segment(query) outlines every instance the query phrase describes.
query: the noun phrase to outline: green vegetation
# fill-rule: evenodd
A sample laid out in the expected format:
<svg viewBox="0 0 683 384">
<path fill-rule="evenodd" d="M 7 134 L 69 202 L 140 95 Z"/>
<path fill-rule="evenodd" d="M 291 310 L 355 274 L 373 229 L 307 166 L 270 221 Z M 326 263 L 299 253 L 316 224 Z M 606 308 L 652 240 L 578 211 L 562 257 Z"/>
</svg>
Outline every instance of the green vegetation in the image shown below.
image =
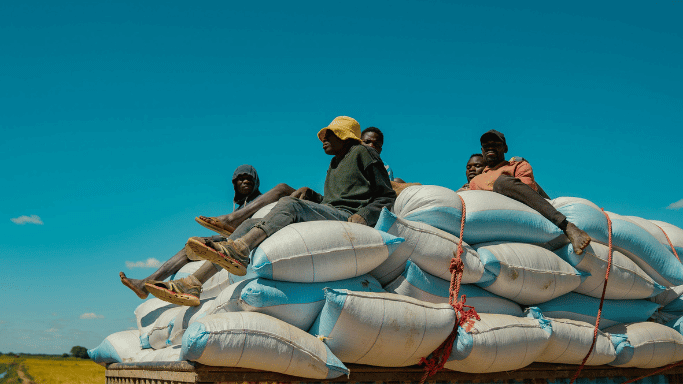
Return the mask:
<svg viewBox="0 0 683 384">
<path fill-rule="evenodd" d="M 17 355 L 4 354 L 0 356 L 0 374 L 6 371 L 6 375 L 0 380 L 0 384 L 22 384 L 21 377 L 31 380 L 39 384 L 101 384 L 105 382 L 105 368 L 91 361 L 75 357 L 63 357 L 59 355 L 39 355 L 21 354 Z"/>
</svg>

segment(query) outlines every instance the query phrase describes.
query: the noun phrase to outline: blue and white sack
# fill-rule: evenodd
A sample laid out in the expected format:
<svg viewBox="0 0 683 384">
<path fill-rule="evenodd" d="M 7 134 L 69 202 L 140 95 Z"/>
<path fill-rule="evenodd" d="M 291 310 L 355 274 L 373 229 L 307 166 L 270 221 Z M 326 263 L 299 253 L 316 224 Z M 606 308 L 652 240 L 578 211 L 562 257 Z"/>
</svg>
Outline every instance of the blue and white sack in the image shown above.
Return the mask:
<svg viewBox="0 0 683 384">
<path fill-rule="evenodd" d="M 605 299 L 644 299 L 658 294 L 666 288 L 657 283 L 629 258 L 619 251 L 613 250 L 612 263 L 605 295 Z M 554 252 L 578 270 L 585 272 L 590 275 L 573 291 L 592 297 L 600 298 L 602 294 L 608 263 L 609 251 L 608 247 L 596 241 L 592 241 L 581 255 L 574 254 L 573 247 L 570 243 Z"/>
<path fill-rule="evenodd" d="M 251 312 L 233 312 L 206 316 L 192 323 L 185 332 L 179 359 L 195 361 L 202 364 L 213 366 L 238 367 L 277 372 L 289 375 L 314 379 L 330 379 L 349 374 L 349 370 L 334 356 L 321 340 L 287 323 L 264 314 Z"/>
<path fill-rule="evenodd" d="M 136 319 L 138 330 L 139 342 L 142 349 L 150 348 L 149 339 L 149 334 L 160 316 L 169 310 L 175 308 L 179 308 L 179 306 L 164 301 L 155 297 L 151 297 L 137 307 L 134 312 Z"/>
<path fill-rule="evenodd" d="M 245 286 L 255 279 L 252 278 L 240 281 L 231 285 L 223 291 L 213 300 L 211 302 L 208 308 L 203 313 L 198 315 L 193 321 L 204 316 L 215 314 L 242 311 L 241 298 L 241 293 Z"/>
<path fill-rule="evenodd" d="M 407 266 L 403 274 L 384 288 L 389 292 L 411 297 L 423 301 L 435 303 L 449 303 L 450 289 L 450 281 L 446 281 L 423 271 L 414 263 L 409 260 Z M 491 313 L 506 314 L 516 316 L 522 316 L 522 311 L 519 305 L 512 301 L 491 293 L 471 284 L 462 284 L 460 287 L 459 296 L 465 295 L 466 299 L 466 304 L 474 307 L 477 313 Z"/>
<path fill-rule="evenodd" d="M 193 321 L 202 316 L 210 309 L 214 307 L 214 302 L 215 298 L 201 300 L 199 306 L 184 306 L 176 315 L 173 321 L 171 330 L 167 342 L 171 345 L 180 345 L 182 342 L 182 336 L 187 328 Z"/>
<path fill-rule="evenodd" d="M 575 320 L 595 324 L 600 301 L 599 299 L 575 293 L 569 293 L 547 302 L 536 305 L 544 316 L 550 318 L 562 318 Z M 647 300 L 604 300 L 599 329 L 601 330 L 622 323 L 640 322 L 645 321 L 650 318 L 659 305 Z"/>
<path fill-rule="evenodd" d="M 137 357 L 143 350 L 140 345 L 140 333 L 136 330 L 127 330 L 114 333 L 106 337 L 101 344 L 94 348 L 87 351 L 88 355 L 93 362 L 105 366 L 110 363 L 135 362 Z"/>
<path fill-rule="evenodd" d="M 345 289 L 356 291 L 375 292 L 384 292 L 379 282 L 369 274 L 349 279 L 320 283 L 299 283 L 276 281 L 260 278 L 251 281 L 241 290 L 241 310 L 264 313 L 284 321 L 305 331 L 309 329 L 316 319 L 325 302 L 324 288 Z"/>
<path fill-rule="evenodd" d="M 630 324 L 622 324 L 605 329 L 605 332 L 611 333 L 617 356 L 609 365 L 620 367 L 655 368 L 660 367 L 683 360 L 683 336 L 675 330 L 667 326 L 651 322 L 639 322 Z"/>
<path fill-rule="evenodd" d="M 161 349 L 155 350 L 144 350 L 139 354 L 135 357 L 135 362 L 168 362 L 179 361 L 179 357 L 181 349 L 181 345 L 176 345 Z"/>
<path fill-rule="evenodd" d="M 497 314 L 480 314 L 481 320 L 474 320 L 473 326 L 467 328 L 459 327 L 457 337 L 454 343 L 452 352 L 444 368 L 462 372 L 478 373 L 510 371 L 522 368 L 537 360 L 548 344 L 552 331 L 548 324 L 537 319 Z"/>
<path fill-rule="evenodd" d="M 427 224 L 400 218 L 386 209 L 383 209 L 377 224 L 375 228 L 406 240 L 391 254 L 390 258 L 371 272 L 382 284 L 386 284 L 401 274 L 405 267 L 406 260 L 410 259 L 424 270 L 443 279 L 450 279 L 449 265 L 457 251 L 459 240 L 456 236 Z M 476 282 L 481 280 L 484 270 L 483 266 L 477 254 L 470 246 L 463 242 L 463 253 L 461 257 L 464 269 L 462 278 L 462 282 L 466 284 Z"/>
<path fill-rule="evenodd" d="M 326 302 L 318 318 L 308 332 L 323 340 L 337 357 L 343 362 L 388 367 L 399 367 L 417 364 L 422 357 L 426 357 L 446 339 L 453 329 L 456 313 L 450 305 L 424 302 L 409 297 L 388 293 L 355 292 L 346 290 L 337 290 L 325 288 Z"/>
<path fill-rule="evenodd" d="M 507 241 L 531 243 L 545 243 L 562 235 L 562 231 L 536 211 L 522 203 L 500 194 L 488 191 L 466 191 L 458 193 L 443 187 L 435 186 L 412 186 L 405 189 L 397 198 L 393 210 L 401 218 L 425 223 L 459 237 L 462 214 L 462 204 L 458 195 L 462 197 L 466 206 L 466 222 L 462 239 L 469 244 L 473 244 L 494 241 Z"/>
<path fill-rule="evenodd" d="M 140 343 L 143 348 L 148 348 L 148 346 L 154 349 L 163 349 L 170 345 L 169 337 L 170 337 L 176 316 L 187 307 L 175 306 L 173 308 L 169 309 L 160 315 L 153 324 L 144 334 L 140 333 Z"/>
<path fill-rule="evenodd" d="M 290 224 L 266 239 L 252 253 L 251 262 L 254 272 L 260 277 L 274 280 L 311 283 L 341 280 L 366 274 L 384 262 L 402 241 L 404 240 L 361 224 L 329 220 L 331 221 L 315 221 Z"/>
<path fill-rule="evenodd" d="M 607 218 L 604 213 L 597 205 L 586 199 L 574 197 L 559 197 L 549 201 L 551 205 L 566 216 L 567 220 L 586 232 L 590 236 L 595 240 L 608 243 L 608 227 Z"/>
<path fill-rule="evenodd" d="M 486 290 L 524 305 L 531 305 L 541 303 L 563 295 L 577 288 L 587 275 L 577 270 L 552 252 L 544 248 L 532 244 L 496 242 L 474 246 L 486 270 L 482 283 L 476 284 Z"/>
<path fill-rule="evenodd" d="M 661 221 L 651 220 L 652 223 L 658 226 L 661 230 L 665 232 L 668 237 L 667 243 L 663 243 L 666 247 L 670 247 L 669 242 L 670 241 L 679 257 L 679 258 L 683 256 L 683 229 L 669 223 L 663 222 Z"/>
<path fill-rule="evenodd" d="M 632 221 L 625 217 L 609 212 L 608 213 L 612 222 L 612 227 L 613 237 L 612 242 L 615 248 L 630 258 L 650 276 L 658 283 L 664 286 L 669 287 L 683 284 L 683 265 L 673 254 L 668 247 L 666 247 L 647 231 Z"/>
<path fill-rule="evenodd" d="M 558 364 L 581 364 L 592 345 L 594 334 L 594 325 L 585 322 L 567 319 L 548 318 L 543 316 L 537 307 L 529 307 L 526 311 L 527 317 L 547 321 L 552 329 L 552 335 L 543 353 L 535 361 Z M 585 365 L 602 365 L 610 363 L 616 358 L 616 353 L 608 333 L 598 331 L 594 347 Z"/>
<path fill-rule="evenodd" d="M 215 297 L 225 288 L 230 285 L 230 275 L 226 270 L 219 268 L 217 272 L 204 283 L 202 285 L 202 291 L 200 294 L 200 299 L 207 299 Z M 173 275 L 170 279 L 175 280 L 189 276 L 195 272 L 207 262 L 203 260 L 201 261 L 196 261 L 190 262 L 185 265 Z"/>
</svg>

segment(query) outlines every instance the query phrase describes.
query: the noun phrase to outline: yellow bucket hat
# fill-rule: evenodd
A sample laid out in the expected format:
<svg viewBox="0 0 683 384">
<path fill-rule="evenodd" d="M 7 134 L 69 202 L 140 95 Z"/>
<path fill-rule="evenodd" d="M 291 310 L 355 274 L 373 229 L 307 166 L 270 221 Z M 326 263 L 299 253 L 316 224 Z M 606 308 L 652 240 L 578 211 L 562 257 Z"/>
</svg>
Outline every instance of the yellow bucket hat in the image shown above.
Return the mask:
<svg viewBox="0 0 683 384">
<path fill-rule="evenodd" d="M 318 133 L 318 137 L 322 142 L 325 135 L 326 130 L 330 130 L 341 140 L 353 139 L 360 142 L 361 131 L 360 124 L 353 118 L 346 116 L 338 116 L 326 127 L 321 129 Z"/>
</svg>

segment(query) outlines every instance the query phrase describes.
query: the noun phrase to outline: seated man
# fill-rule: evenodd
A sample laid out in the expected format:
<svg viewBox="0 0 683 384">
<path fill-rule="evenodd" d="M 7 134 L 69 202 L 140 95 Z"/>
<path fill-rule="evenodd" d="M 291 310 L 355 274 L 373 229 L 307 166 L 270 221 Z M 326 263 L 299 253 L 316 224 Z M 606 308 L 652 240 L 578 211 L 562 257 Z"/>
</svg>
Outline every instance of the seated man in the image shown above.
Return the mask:
<svg viewBox="0 0 683 384">
<path fill-rule="evenodd" d="M 262 219 L 249 219 L 242 223 L 225 242 L 200 242 L 189 239 L 188 245 L 199 257 L 217 264 L 235 275 L 244 275 L 249 261 L 249 253 L 269 236 L 291 223 L 319 220 L 341 220 L 373 226 L 378 219 L 381 209 L 392 205 L 396 197 L 383 164 L 377 152 L 360 144 L 360 126 L 356 120 L 345 116 L 341 116 L 334 119 L 330 125 L 317 132 L 326 154 L 334 156 L 330 164 L 324 186 L 324 197 L 307 187 L 300 188 L 289 197 L 281 198 L 274 208 Z M 169 282 L 146 282 L 147 289 L 156 296 L 164 300 L 181 305 L 199 305 L 198 295 L 202 284 L 217 272 L 212 263 L 205 263 L 197 272 L 185 278 Z"/>
<path fill-rule="evenodd" d="M 482 173 L 486 166 L 484 159 L 482 154 L 472 154 L 469 159 L 466 165 L 466 175 L 467 183 L 462 186 L 461 188 L 456 191 L 457 192 L 465 191 L 470 189 L 469 182 L 476 176 Z"/>
<path fill-rule="evenodd" d="M 576 254 L 582 254 L 585 247 L 590 243 L 591 239 L 589 235 L 567 220 L 565 216 L 554 208 L 539 192 L 539 188 L 534 179 L 532 168 L 524 159 L 516 158 L 506 161 L 504 155 L 508 149 L 504 135 L 496 130 L 490 130 L 480 137 L 482 152 L 487 165 L 481 174 L 473 178 L 470 182 L 470 190 L 485 190 L 497 192 L 523 203 L 537 211 L 563 231 L 570 241 Z"/>
<path fill-rule="evenodd" d="M 254 167 L 246 164 L 238 167 L 233 173 L 232 182 L 234 188 L 233 213 L 213 219 L 201 217 L 194 219 L 202 224 L 224 235 L 229 235 L 234 229 L 228 232 L 231 225 L 237 226 L 254 214 L 257 210 L 268 204 L 275 202 L 281 197 L 293 193 L 294 189 L 285 184 L 279 184 L 264 195 L 259 190 L 260 183 L 258 175 Z M 188 247 L 184 247 L 180 251 L 149 276 L 142 279 L 129 279 L 123 271 L 119 273 L 122 284 L 134 291 L 139 298 L 146 299 L 149 293 L 145 286 L 145 282 L 163 280 L 174 274 L 189 262 L 200 260 Z M 192 237 L 196 241 L 204 243 L 212 241 L 225 241 L 224 236 L 214 236 L 212 237 Z"/>
<path fill-rule="evenodd" d="M 366 146 L 375 149 L 380 155 L 383 147 L 384 140 L 384 136 L 382 132 L 379 128 L 373 127 L 368 127 L 362 131 L 361 136 L 361 140 L 362 144 Z M 390 181 L 400 183 L 405 183 L 404 179 L 398 178 L 394 178 L 393 172 L 389 165 L 385 164 L 385 167 L 388 173 Z"/>
</svg>

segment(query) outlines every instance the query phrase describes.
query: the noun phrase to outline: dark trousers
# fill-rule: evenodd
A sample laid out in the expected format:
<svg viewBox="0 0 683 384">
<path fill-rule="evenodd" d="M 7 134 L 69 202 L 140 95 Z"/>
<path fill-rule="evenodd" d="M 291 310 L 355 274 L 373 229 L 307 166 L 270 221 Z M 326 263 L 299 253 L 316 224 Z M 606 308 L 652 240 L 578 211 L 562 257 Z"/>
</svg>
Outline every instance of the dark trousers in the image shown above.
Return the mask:
<svg viewBox="0 0 683 384">
<path fill-rule="evenodd" d="M 502 175 L 494 182 L 493 191 L 514 199 L 530 207 L 538 212 L 562 230 L 565 231 L 567 226 L 567 218 L 553 207 L 547 200 L 532 188 L 517 178 L 506 175 Z"/>
</svg>

